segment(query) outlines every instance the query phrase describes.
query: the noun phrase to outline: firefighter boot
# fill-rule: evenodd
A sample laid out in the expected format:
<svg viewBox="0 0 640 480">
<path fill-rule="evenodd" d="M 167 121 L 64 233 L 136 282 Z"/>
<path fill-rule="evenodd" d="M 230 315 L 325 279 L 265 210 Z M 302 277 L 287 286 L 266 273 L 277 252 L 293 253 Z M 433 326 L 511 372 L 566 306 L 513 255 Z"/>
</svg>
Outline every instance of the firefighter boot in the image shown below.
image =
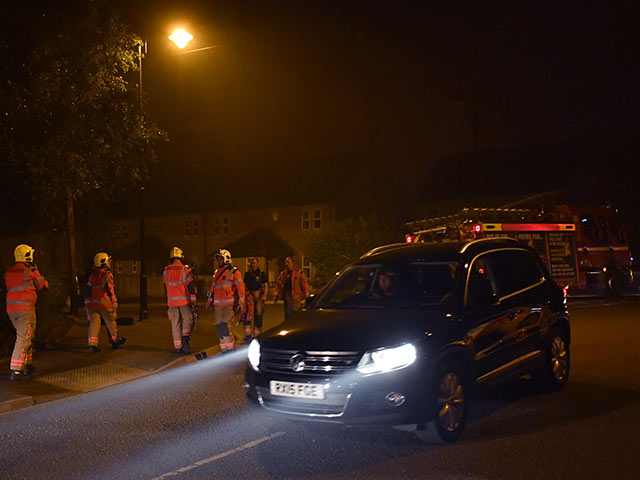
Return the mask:
<svg viewBox="0 0 640 480">
<path fill-rule="evenodd" d="M 89 346 L 89 352 L 90 354 L 94 354 L 99 352 L 102 350 L 99 347 L 95 346 Z"/>
<path fill-rule="evenodd" d="M 126 342 L 126 338 L 124 337 L 120 337 L 118 340 L 112 343 L 112 348 L 114 349 L 118 349 Z"/>
<path fill-rule="evenodd" d="M 25 376 L 22 371 L 11 371 L 10 377 L 10 381 L 20 381 L 24 379 L 26 377 Z"/>
<path fill-rule="evenodd" d="M 192 352 L 192 351 L 189 344 L 190 336 L 182 336 L 182 353 L 187 354 L 193 353 Z"/>
<path fill-rule="evenodd" d="M 25 365 L 25 366 L 23 371 L 24 375 L 31 375 L 35 373 L 35 367 L 32 366 L 34 365 L 29 364 Z"/>
</svg>

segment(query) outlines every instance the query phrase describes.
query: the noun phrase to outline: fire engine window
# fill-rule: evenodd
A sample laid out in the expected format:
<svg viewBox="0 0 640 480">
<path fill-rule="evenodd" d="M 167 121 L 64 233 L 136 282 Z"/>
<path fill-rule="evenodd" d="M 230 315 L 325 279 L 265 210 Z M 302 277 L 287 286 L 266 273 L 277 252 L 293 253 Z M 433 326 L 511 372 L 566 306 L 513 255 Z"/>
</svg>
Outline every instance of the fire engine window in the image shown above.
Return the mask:
<svg viewBox="0 0 640 480">
<path fill-rule="evenodd" d="M 625 240 L 625 235 L 620 218 L 617 216 L 613 216 L 609 218 L 609 230 L 614 240 L 620 243 L 625 243 L 626 239 Z"/>
<path fill-rule="evenodd" d="M 504 250 L 490 254 L 488 259 L 491 264 L 492 272 L 494 273 L 499 297 L 509 295 L 531 286 L 537 283 L 542 279 L 543 275 L 539 268 L 537 263 L 530 253 L 524 250 Z"/>
<path fill-rule="evenodd" d="M 608 242 L 607 225 L 607 220 L 605 216 L 598 216 L 599 231 L 600 235 L 598 239 L 599 241 L 604 242 Z"/>
<path fill-rule="evenodd" d="M 594 241 L 598 241 L 598 237 L 597 228 L 593 216 L 589 215 L 584 215 L 581 219 L 582 229 L 585 235 L 589 240 Z"/>
</svg>

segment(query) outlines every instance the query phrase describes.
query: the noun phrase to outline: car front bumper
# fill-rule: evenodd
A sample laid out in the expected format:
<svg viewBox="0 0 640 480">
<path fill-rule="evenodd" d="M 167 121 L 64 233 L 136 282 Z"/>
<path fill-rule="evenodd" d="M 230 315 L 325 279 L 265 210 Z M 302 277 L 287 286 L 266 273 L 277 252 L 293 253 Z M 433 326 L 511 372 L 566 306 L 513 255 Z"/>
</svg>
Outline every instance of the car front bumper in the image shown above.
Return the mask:
<svg viewBox="0 0 640 480">
<path fill-rule="evenodd" d="M 364 424 L 371 423 L 396 425 L 424 421 L 427 414 L 429 391 L 424 387 L 430 383 L 423 369 L 414 364 L 404 369 L 373 375 L 363 375 L 354 370 L 337 376 L 317 376 L 256 372 L 248 365 L 245 377 L 245 386 L 249 400 L 268 413 L 292 419 L 348 424 Z M 271 394 L 270 385 L 271 380 L 278 381 L 321 385 L 324 390 L 324 399 L 320 400 L 276 395 Z"/>
</svg>

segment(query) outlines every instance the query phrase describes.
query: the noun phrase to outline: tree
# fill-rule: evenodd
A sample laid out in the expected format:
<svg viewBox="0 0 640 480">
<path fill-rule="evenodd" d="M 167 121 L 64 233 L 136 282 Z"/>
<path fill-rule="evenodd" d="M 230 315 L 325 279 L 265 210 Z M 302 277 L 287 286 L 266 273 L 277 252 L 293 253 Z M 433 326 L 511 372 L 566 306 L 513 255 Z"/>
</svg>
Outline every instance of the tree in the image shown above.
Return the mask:
<svg viewBox="0 0 640 480">
<path fill-rule="evenodd" d="M 142 41 L 122 24 L 115 13 L 101 0 L 80 1 L 12 2 L 2 10 L 13 27 L 1 34 L 0 52 L 5 60 L 1 68 L 0 101 L 5 107 L 4 117 L 0 122 L 0 139 L 4 141 L 0 157 L 4 171 L 11 172 L 17 184 L 28 192 L 36 219 L 41 226 L 66 228 L 69 240 L 70 274 L 75 275 L 75 217 L 78 209 L 97 211 L 119 192 L 141 187 L 146 180 L 150 163 L 154 160 L 154 145 L 166 136 L 144 112 L 137 85 L 130 81 L 138 67 L 138 48 Z"/>
<path fill-rule="evenodd" d="M 312 280 L 314 286 L 319 287 L 325 285 L 339 271 L 346 265 L 356 260 L 366 252 L 378 246 L 400 241 L 401 233 L 398 229 L 380 222 L 376 216 L 352 218 L 331 224 L 319 232 L 313 234 L 305 251 L 315 266 L 315 274 Z"/>
</svg>

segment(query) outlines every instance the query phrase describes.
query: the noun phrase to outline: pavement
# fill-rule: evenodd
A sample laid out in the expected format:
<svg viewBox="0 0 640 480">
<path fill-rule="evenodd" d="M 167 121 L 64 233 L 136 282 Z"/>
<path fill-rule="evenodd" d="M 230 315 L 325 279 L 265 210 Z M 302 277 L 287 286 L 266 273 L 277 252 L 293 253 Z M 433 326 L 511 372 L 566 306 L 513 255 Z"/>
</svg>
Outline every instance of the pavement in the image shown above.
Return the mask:
<svg viewBox="0 0 640 480">
<path fill-rule="evenodd" d="M 200 318 L 192 334 L 190 343 L 193 353 L 186 355 L 174 353 L 169 321 L 166 314 L 166 304 L 150 304 L 148 320 L 138 321 L 138 306 L 134 304 L 123 304 L 118 311 L 118 318 L 133 317 L 132 325 L 119 325 L 119 334 L 128 340 L 119 350 L 113 350 L 108 342 L 106 328 L 102 326 L 100 334 L 100 352 L 90 355 L 88 350 L 87 337 L 88 322 L 86 317 L 74 317 L 74 325 L 64 338 L 35 352 L 33 364 L 36 370 L 31 378 L 13 382 L 9 381 L 9 358 L 0 359 L 0 413 L 15 410 L 42 403 L 103 388 L 193 362 L 200 361 L 220 353 L 219 343 L 215 328 L 212 311 L 206 311 L 203 306 L 199 306 Z M 263 325 L 267 328 L 280 322 L 283 315 L 282 306 L 266 305 Z M 242 346 L 241 342 L 244 337 L 243 327 L 239 325 L 234 328 L 238 347 Z"/>
</svg>

